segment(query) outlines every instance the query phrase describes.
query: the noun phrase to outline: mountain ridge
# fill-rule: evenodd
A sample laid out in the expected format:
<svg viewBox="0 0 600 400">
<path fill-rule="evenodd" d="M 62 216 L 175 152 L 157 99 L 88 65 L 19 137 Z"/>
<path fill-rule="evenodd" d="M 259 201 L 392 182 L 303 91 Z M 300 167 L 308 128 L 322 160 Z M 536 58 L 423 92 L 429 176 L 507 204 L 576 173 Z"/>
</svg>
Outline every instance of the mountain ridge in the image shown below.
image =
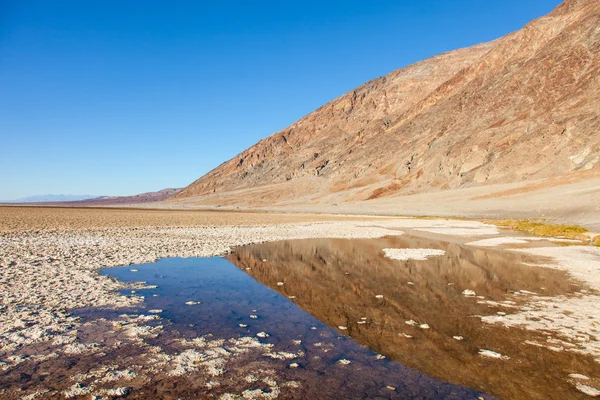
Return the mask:
<svg viewBox="0 0 600 400">
<path fill-rule="evenodd" d="M 595 79 L 600 69 L 600 3 L 596 0 L 567 0 L 550 13 L 527 24 L 522 29 L 490 42 L 437 55 L 370 81 L 322 106 L 284 129 L 264 139 L 206 174 L 172 197 L 171 201 L 191 200 L 209 204 L 237 204 L 253 206 L 335 201 L 361 201 L 376 198 L 543 178 L 597 168 L 600 160 L 600 115 L 600 83 Z"/>
</svg>

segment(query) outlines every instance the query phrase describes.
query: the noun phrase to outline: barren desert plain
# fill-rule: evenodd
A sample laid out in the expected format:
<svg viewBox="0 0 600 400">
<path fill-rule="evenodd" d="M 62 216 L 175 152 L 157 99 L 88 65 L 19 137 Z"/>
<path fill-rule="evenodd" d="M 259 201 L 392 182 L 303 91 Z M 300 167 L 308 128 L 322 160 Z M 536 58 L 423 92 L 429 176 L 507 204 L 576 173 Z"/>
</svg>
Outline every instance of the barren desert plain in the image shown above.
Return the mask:
<svg viewBox="0 0 600 400">
<path fill-rule="evenodd" d="M 532 236 L 475 220 L 320 214 L 37 207 L 1 207 L 0 346 L 0 398 L 87 398 L 91 396 L 141 398 L 330 398 L 334 397 L 433 398 L 584 398 L 597 395 L 600 384 L 600 346 L 599 329 L 600 249 L 585 240 Z M 224 280 L 218 284 L 203 281 L 210 271 L 173 276 L 176 265 L 195 260 L 202 272 L 202 260 L 216 260 Z M 180 286 L 195 278 L 203 290 Z M 170 266 L 160 267 L 161 259 L 174 260 Z M 111 270 L 120 271 L 119 280 L 109 274 Z"/>
</svg>

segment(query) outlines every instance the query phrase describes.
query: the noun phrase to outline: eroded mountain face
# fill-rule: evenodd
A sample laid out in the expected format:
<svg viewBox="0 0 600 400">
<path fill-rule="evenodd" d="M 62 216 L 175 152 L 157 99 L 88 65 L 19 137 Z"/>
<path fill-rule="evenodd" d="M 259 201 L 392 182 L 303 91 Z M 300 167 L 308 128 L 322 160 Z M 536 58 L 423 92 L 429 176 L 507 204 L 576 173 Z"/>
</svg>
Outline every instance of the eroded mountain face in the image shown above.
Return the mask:
<svg viewBox="0 0 600 400">
<path fill-rule="evenodd" d="M 265 139 L 208 173 L 174 196 L 174 199 L 219 194 L 226 204 L 243 200 L 247 204 L 258 205 L 276 202 L 310 201 L 343 192 L 345 200 L 362 200 L 402 193 L 411 193 L 548 177 L 597 167 L 600 160 L 600 2 L 596 0 L 567 0 L 551 13 L 496 41 L 439 55 L 371 81 L 312 112 L 287 128 Z"/>
</svg>

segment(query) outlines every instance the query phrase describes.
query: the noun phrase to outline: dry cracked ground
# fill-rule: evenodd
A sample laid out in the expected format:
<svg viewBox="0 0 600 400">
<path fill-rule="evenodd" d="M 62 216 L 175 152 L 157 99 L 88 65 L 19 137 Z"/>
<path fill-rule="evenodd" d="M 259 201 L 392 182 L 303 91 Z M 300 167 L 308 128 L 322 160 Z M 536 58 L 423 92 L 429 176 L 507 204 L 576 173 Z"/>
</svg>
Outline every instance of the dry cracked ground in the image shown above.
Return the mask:
<svg viewBox="0 0 600 400">
<path fill-rule="evenodd" d="M 127 288 L 134 290 L 146 287 L 146 283 L 125 284 L 100 273 L 98 269 L 150 262 L 167 257 L 204 257 L 228 254 L 235 246 L 291 239 L 322 238 L 373 238 L 400 235 L 404 232 L 485 247 L 495 246 L 539 256 L 543 266 L 567 271 L 584 289 L 566 296 L 546 296 L 532 292 L 512 293 L 519 297 L 518 308 L 507 297 L 504 316 L 496 312 L 497 304 L 491 304 L 490 314 L 480 316 L 483 324 L 546 332 L 548 340 L 528 343 L 552 351 L 584 354 L 600 362 L 600 316 L 598 312 L 600 281 L 600 249 L 595 247 L 547 245 L 515 248 L 510 246 L 536 242 L 536 238 L 506 234 L 493 226 L 474 221 L 317 215 L 313 214 L 268 214 L 254 213 L 0 207 L 0 370 L 5 383 L 0 386 L 0 398 L 73 398 L 79 396 L 117 397 L 126 395 L 136 398 L 136 392 L 167 398 L 185 385 L 190 394 L 211 393 L 218 398 L 295 398 L 302 390 L 302 383 L 281 378 L 272 366 L 276 362 L 288 364 L 302 355 L 263 342 L 260 337 L 222 339 L 206 336 L 185 340 L 164 330 L 166 322 L 150 310 L 144 314 L 133 315 L 124 311 L 117 320 L 101 319 L 85 322 L 72 315 L 72 310 L 89 307 L 124 310 L 145 300 L 139 295 L 122 296 L 117 290 Z M 574 370 L 572 376 L 565 376 L 582 395 L 600 396 L 600 376 L 587 376 Z M 389 249 L 388 256 L 402 259 L 435 256 L 429 249 L 413 250 Z M 64 371 L 72 357 L 79 357 L 78 371 L 71 370 L 69 379 L 56 382 L 52 378 L 57 371 Z M 509 362 L 502 354 L 482 351 L 481 356 Z M 466 291 L 476 301 L 489 301 Z M 163 346 L 157 346 L 155 339 L 161 334 Z"/>
</svg>

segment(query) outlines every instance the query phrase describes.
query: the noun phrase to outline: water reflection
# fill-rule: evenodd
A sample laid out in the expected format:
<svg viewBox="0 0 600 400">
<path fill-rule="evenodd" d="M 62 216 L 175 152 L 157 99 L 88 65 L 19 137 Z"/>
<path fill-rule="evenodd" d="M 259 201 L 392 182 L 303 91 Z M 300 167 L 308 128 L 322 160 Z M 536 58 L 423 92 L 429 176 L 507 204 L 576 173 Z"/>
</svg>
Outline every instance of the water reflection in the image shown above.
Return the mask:
<svg viewBox="0 0 600 400">
<path fill-rule="evenodd" d="M 89 396 L 111 388 L 127 387 L 127 398 L 191 399 L 196 398 L 238 398 L 229 394 L 242 394 L 246 398 L 318 399 L 359 398 L 409 399 L 488 399 L 492 397 L 475 390 L 444 382 L 385 358 L 330 328 L 282 295 L 255 280 L 223 258 L 191 259 L 171 258 L 154 263 L 102 270 L 124 282 L 146 282 L 148 289 L 137 289 L 135 295 L 146 296 L 138 307 L 116 310 L 96 308 L 76 310 L 76 314 L 82 318 L 83 324 L 77 333 L 76 347 L 93 346 L 94 352 L 61 354 L 60 357 L 41 360 L 31 358 L 6 374 L 0 374 L 0 386 L 30 393 L 41 388 L 64 393 L 75 384 L 75 389 Z M 241 350 L 230 343 L 259 337 L 260 346 Z M 57 349 L 45 344 L 45 348 L 22 349 L 23 354 L 43 355 Z M 102 382 L 108 371 L 127 371 L 126 375 Z M 202 365 L 206 358 L 220 369 L 213 372 Z M 205 340 L 219 343 L 208 348 L 201 344 Z M 185 374 L 173 374 L 177 368 L 185 368 Z M 200 347 L 193 347 L 194 340 L 200 340 Z M 123 294 L 132 295 L 131 290 L 123 290 Z M 160 319 L 147 318 L 159 315 Z"/>
<path fill-rule="evenodd" d="M 395 360 L 441 379 L 484 390 L 503 398 L 578 398 L 582 396 L 565 379 L 575 366 L 593 376 L 600 373 L 598 366 L 591 358 L 571 353 L 553 352 L 524 344 L 527 339 L 546 339 L 545 335 L 483 324 L 478 316 L 513 312 L 525 296 L 517 294 L 533 292 L 546 295 L 568 294 L 577 289 L 564 272 L 522 265 L 533 260 L 523 255 L 407 236 L 373 240 L 348 240 L 328 239 L 275 242 L 239 248 L 228 259 L 256 279 L 289 298 L 305 310 L 341 333 Z M 384 257 L 383 248 L 425 248 L 445 250 L 446 254 L 426 261 L 394 261 Z M 505 360 L 482 357 L 481 350 L 490 350 L 509 357 Z M 468 297 L 462 293 L 467 289 L 476 295 Z"/>
</svg>

